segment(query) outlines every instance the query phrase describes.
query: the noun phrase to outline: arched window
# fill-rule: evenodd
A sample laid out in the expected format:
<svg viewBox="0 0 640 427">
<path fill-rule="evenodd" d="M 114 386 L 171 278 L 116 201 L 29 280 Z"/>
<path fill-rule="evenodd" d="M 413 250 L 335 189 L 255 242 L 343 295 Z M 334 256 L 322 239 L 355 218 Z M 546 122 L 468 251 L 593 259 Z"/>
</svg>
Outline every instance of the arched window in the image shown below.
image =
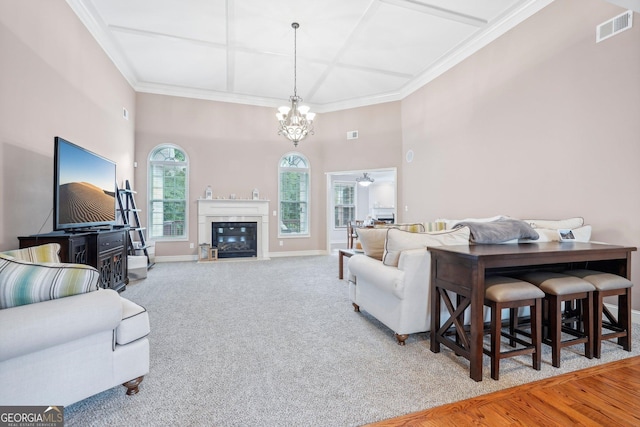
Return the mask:
<svg viewBox="0 0 640 427">
<path fill-rule="evenodd" d="M 156 147 L 151 151 L 148 162 L 148 193 L 149 207 L 148 238 L 156 240 L 168 240 L 187 239 L 187 222 L 188 214 L 187 210 L 188 184 L 188 159 L 185 152 L 180 147 L 170 144 L 165 144 Z"/>
<path fill-rule="evenodd" d="M 309 205 L 310 183 L 309 162 L 305 157 L 298 153 L 288 153 L 280 159 L 279 168 L 279 237 L 292 236 L 309 236 Z"/>
</svg>

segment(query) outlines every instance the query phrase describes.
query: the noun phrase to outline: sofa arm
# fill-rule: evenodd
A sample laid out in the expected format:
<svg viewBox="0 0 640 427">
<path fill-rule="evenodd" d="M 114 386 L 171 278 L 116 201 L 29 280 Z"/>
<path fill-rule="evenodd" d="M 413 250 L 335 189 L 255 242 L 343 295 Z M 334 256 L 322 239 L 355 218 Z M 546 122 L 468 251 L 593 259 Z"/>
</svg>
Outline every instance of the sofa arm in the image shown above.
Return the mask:
<svg viewBox="0 0 640 427">
<path fill-rule="evenodd" d="M 404 272 L 405 293 L 405 297 L 418 298 L 423 298 L 428 299 L 430 286 L 430 276 L 431 258 L 430 254 L 426 248 L 405 250 L 400 253 L 398 264 L 398 269 Z"/>
<path fill-rule="evenodd" d="M 122 312 L 123 308 L 119 294 L 112 290 L 101 289 L 93 292 L 37 303 L 9 308 L 0 310 L 0 341 L 0 361 L 6 360 L 66 342 L 72 341 L 98 332 L 114 330 L 122 320 Z"/>
<path fill-rule="evenodd" d="M 424 270 L 425 266 L 425 257 L 428 257 L 430 261 L 430 254 L 426 248 L 413 249 L 405 250 L 401 252 L 399 257 L 398 264 L 398 269 L 409 273 L 413 273 L 417 270 L 420 269 Z M 426 277 L 428 278 L 429 271 L 426 271 L 427 275 Z M 430 267 L 430 263 L 425 267 Z"/>
</svg>

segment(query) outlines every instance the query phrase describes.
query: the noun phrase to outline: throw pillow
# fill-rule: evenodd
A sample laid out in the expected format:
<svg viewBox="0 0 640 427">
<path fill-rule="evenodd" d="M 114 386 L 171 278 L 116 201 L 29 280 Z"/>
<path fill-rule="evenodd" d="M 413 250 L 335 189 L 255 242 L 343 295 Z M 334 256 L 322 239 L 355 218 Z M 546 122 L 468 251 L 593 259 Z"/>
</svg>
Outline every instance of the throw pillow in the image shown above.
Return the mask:
<svg viewBox="0 0 640 427">
<path fill-rule="evenodd" d="M 441 221 L 442 222 L 435 221 L 433 222 L 424 222 L 425 230 L 423 230 L 429 232 L 442 231 L 446 229 L 446 223 Z"/>
<path fill-rule="evenodd" d="M 378 260 L 382 260 L 384 251 L 384 245 L 387 233 L 387 228 L 358 228 L 356 231 L 358 237 L 358 241 L 361 243 L 364 254 Z"/>
<path fill-rule="evenodd" d="M 94 291 L 98 289 L 99 272 L 89 265 L 73 264 L 47 263 L 43 264 L 31 263 L 0 254 L 0 309 L 2 309 L 60 298 L 82 293 Z"/>
<path fill-rule="evenodd" d="M 396 223 L 392 224 L 383 224 L 375 225 L 376 228 L 382 228 L 386 229 L 391 228 L 395 228 L 406 231 L 413 232 L 424 232 L 425 228 L 423 224 L 419 223 Z"/>
<path fill-rule="evenodd" d="M 584 218 L 580 217 L 573 217 L 575 218 L 570 218 L 558 220 L 543 220 L 539 219 L 523 220 L 534 228 L 553 229 L 555 230 L 560 229 L 573 229 L 581 227 L 584 225 Z"/>
<path fill-rule="evenodd" d="M 554 229 L 546 229 L 538 228 L 536 230 L 540 237 L 536 242 L 555 242 L 560 241 L 558 230 Z M 581 242 L 589 242 L 591 237 L 592 228 L 589 224 L 585 226 L 572 229 L 571 230 L 575 238 L 574 241 Z"/>
<path fill-rule="evenodd" d="M 57 243 L 50 243 L 42 245 L 4 252 L 2 253 L 19 260 L 31 262 L 49 262 L 58 263 L 60 262 L 59 253 L 61 246 Z"/>
<path fill-rule="evenodd" d="M 385 265 L 397 267 L 401 252 L 405 250 L 423 248 L 432 246 L 453 245 L 469 245 L 470 231 L 468 227 L 462 227 L 457 229 L 431 233 L 412 233 L 397 229 L 392 228 L 388 230 L 385 245 L 385 249 L 383 261 Z"/>
</svg>

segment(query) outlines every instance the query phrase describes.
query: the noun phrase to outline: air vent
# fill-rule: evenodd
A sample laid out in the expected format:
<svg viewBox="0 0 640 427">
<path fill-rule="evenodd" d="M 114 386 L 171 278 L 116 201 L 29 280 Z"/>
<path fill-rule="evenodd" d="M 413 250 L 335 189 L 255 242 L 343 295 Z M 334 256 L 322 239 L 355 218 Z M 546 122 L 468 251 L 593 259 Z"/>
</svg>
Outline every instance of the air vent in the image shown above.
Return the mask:
<svg viewBox="0 0 640 427">
<path fill-rule="evenodd" d="M 348 131 L 347 134 L 347 140 L 359 139 L 358 138 L 358 131 L 356 130 L 352 131 Z"/>
<path fill-rule="evenodd" d="M 629 10 L 597 26 L 596 31 L 596 42 L 600 42 L 632 27 L 633 11 Z"/>
</svg>

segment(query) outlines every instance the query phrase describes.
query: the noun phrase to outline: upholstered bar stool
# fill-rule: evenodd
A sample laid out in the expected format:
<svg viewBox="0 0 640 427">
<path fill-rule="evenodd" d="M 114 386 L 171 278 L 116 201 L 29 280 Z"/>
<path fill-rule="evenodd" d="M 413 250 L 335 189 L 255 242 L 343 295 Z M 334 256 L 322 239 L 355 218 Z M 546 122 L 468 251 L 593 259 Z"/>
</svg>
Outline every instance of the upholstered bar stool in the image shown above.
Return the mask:
<svg viewBox="0 0 640 427">
<path fill-rule="evenodd" d="M 552 365 L 560 368 L 560 353 L 562 348 L 584 343 L 585 349 L 585 356 L 590 359 L 593 357 L 593 308 L 592 295 L 595 290 L 594 285 L 578 277 L 554 272 L 539 271 L 522 274 L 518 277 L 539 287 L 545 294 L 545 313 L 547 320 L 547 332 L 543 338 L 543 342 L 551 346 L 552 350 Z M 563 317 L 562 305 L 564 302 L 566 309 L 573 301 L 577 301 L 580 313 L 577 319 L 571 316 Z M 563 341 L 562 336 L 563 331 L 573 337 Z"/>
<path fill-rule="evenodd" d="M 594 314 L 594 339 L 593 345 L 595 358 L 601 358 L 602 341 L 618 337 L 618 344 L 622 346 L 624 350 L 631 351 L 631 290 L 633 283 L 624 277 L 614 274 L 584 269 L 578 269 L 563 272 L 567 274 L 578 277 L 591 283 L 596 288 L 593 294 Z M 617 319 L 604 304 L 604 297 L 618 296 L 618 314 Z M 603 314 L 607 319 L 603 322 Z"/>
<path fill-rule="evenodd" d="M 527 354 L 532 354 L 533 369 L 541 370 L 541 312 L 542 300 L 545 296 L 544 292 L 537 287 L 524 281 L 509 277 L 501 276 L 490 276 L 485 279 L 485 294 L 484 305 L 491 308 L 491 324 L 490 328 L 491 340 L 490 349 L 483 348 L 484 353 L 489 355 L 491 359 L 491 377 L 495 380 L 499 380 L 499 367 L 501 359 Z M 530 339 L 525 341 L 517 335 L 525 335 L 516 328 L 519 307 L 530 307 L 531 327 Z M 502 309 L 509 309 L 510 313 L 509 324 L 509 332 L 502 332 Z M 508 338 L 511 346 L 516 348 L 516 343 L 524 346 L 511 350 L 501 351 L 501 336 Z"/>
</svg>

